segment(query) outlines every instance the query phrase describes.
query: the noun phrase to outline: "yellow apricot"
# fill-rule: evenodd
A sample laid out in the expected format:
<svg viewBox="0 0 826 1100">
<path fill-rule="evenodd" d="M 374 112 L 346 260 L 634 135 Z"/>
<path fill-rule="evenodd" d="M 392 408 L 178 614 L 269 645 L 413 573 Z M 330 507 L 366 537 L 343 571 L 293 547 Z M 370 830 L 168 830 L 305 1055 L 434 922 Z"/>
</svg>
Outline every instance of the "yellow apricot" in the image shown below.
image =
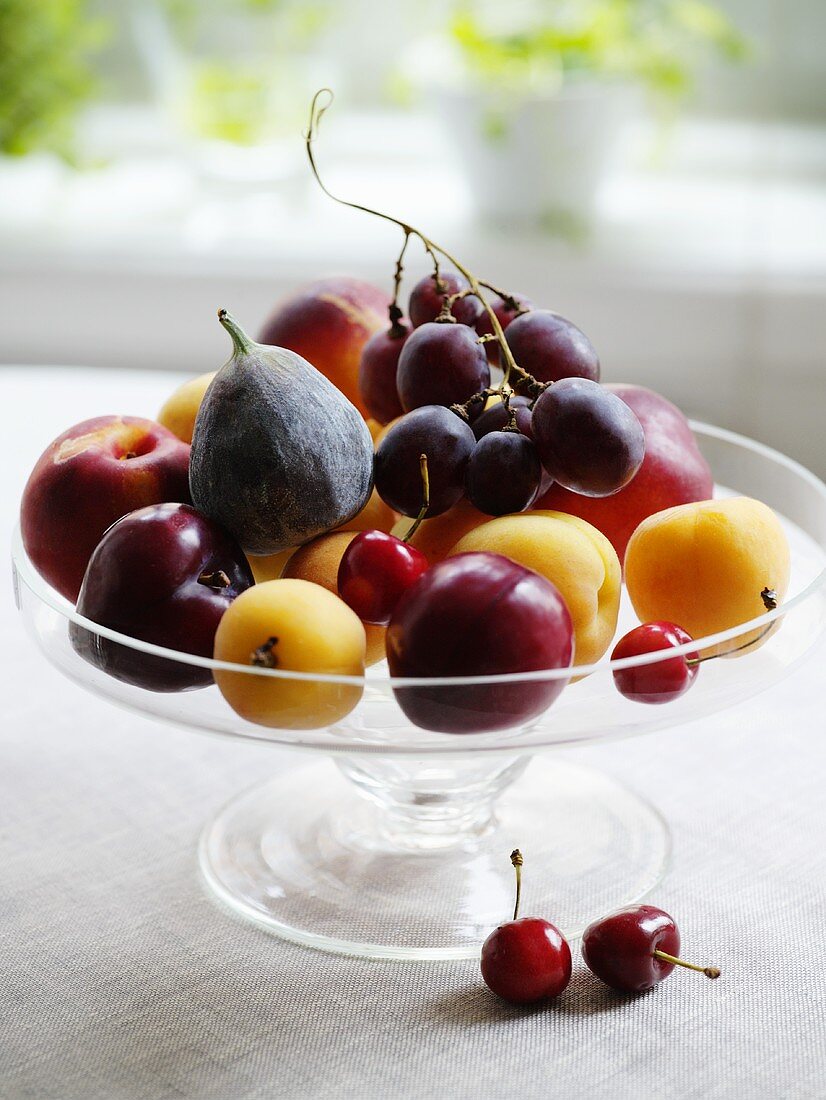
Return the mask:
<svg viewBox="0 0 826 1100">
<path fill-rule="evenodd" d="M 221 618 L 215 638 L 214 659 L 237 664 L 320 674 L 361 676 L 364 670 L 365 636 L 361 621 L 344 602 L 321 586 L 308 581 L 280 579 L 254 585 L 234 600 Z M 339 721 L 357 705 L 364 689 L 359 685 L 328 683 L 316 680 L 295 680 L 258 674 L 215 670 L 214 678 L 224 698 L 240 716 L 259 725 L 289 729 L 317 729 Z"/>
<path fill-rule="evenodd" d="M 337 531 L 351 531 L 355 532 L 374 529 L 389 532 L 398 520 L 398 514 L 385 503 L 374 489 L 362 510 L 351 520 L 341 526 Z"/>
<path fill-rule="evenodd" d="M 382 431 L 383 425 L 377 420 L 368 416 L 365 420 L 374 443 Z"/>
<path fill-rule="evenodd" d="M 790 552 L 784 531 L 774 512 L 760 501 L 744 497 L 684 504 L 653 514 L 638 526 L 629 541 L 625 559 L 626 585 L 636 613 L 642 621 L 665 620 L 677 623 L 697 639 L 734 627 L 766 612 L 761 593 L 765 588 L 775 591 L 780 602 L 787 592 L 790 569 Z M 759 637 L 759 629 L 732 641 L 704 649 L 702 655 L 742 655 L 754 651 L 766 638 L 735 654 L 731 651 Z"/>
<path fill-rule="evenodd" d="M 467 499 L 462 499 L 450 509 L 438 516 L 423 521 L 410 542 L 426 556 L 430 565 L 434 565 L 447 557 L 456 543 L 469 531 L 490 521 L 491 517 L 475 508 Z M 412 525 L 412 520 L 402 516 L 391 530 L 396 537 L 403 538 Z"/>
<path fill-rule="evenodd" d="M 180 439 L 191 444 L 196 416 L 207 389 L 217 372 L 210 372 L 184 382 L 171 394 L 160 410 L 157 420 Z"/>
<path fill-rule="evenodd" d="M 356 532 L 364 530 L 376 529 L 389 532 L 398 519 L 398 515 L 383 502 L 374 489 L 369 499 L 360 513 L 333 533 Z M 249 555 L 248 558 L 256 584 L 286 576 L 300 576 L 300 573 L 286 572 L 285 568 L 291 557 L 301 548 L 290 547 L 271 555 Z M 381 644 L 382 650 L 381 655 L 368 660 L 369 665 L 384 657 L 382 634 Z M 368 654 L 371 649 L 370 631 L 368 628 Z M 337 592 L 337 588 L 324 584 L 330 591 Z M 319 583 L 325 583 L 315 577 L 306 577 Z M 347 544 L 343 543 L 341 549 L 341 554 Z M 304 546 L 313 545 L 316 539 Z"/>
<path fill-rule="evenodd" d="M 594 527 L 577 517 L 553 511 L 535 511 L 499 517 L 474 528 L 453 546 L 450 555 L 471 551 L 484 551 L 502 554 L 547 578 L 558 588 L 570 611 L 575 633 L 575 664 L 584 665 L 595 663 L 608 649 L 616 630 L 621 590 L 621 568 L 617 555 L 608 539 Z"/>
<path fill-rule="evenodd" d="M 271 580 L 278 579 L 282 576 L 284 568 L 291 556 L 295 551 L 295 547 L 289 547 L 274 554 L 268 555 L 248 555 L 248 560 L 256 583 L 260 584 Z"/>
<path fill-rule="evenodd" d="M 292 552 L 281 575 L 286 578 L 302 579 L 320 585 L 337 596 L 338 592 L 337 580 L 339 565 L 344 552 L 358 532 L 354 531 L 340 530 L 319 536 Z M 385 658 L 385 627 L 372 624 L 364 624 L 366 637 L 366 665 L 370 666 Z"/>
</svg>

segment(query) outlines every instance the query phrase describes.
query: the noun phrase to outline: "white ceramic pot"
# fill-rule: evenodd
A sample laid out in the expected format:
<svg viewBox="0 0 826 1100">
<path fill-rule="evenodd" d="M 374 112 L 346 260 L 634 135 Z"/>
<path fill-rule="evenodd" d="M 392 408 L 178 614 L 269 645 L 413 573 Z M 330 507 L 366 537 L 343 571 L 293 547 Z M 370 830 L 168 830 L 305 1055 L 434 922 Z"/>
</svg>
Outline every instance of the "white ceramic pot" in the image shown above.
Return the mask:
<svg viewBox="0 0 826 1100">
<path fill-rule="evenodd" d="M 592 213 L 600 183 L 617 160 L 625 127 L 639 107 L 636 90 L 618 82 L 572 82 L 554 93 L 521 97 L 472 90 L 447 89 L 439 95 L 440 114 L 460 155 L 480 217 L 507 226 L 573 229 L 587 224 Z"/>
</svg>

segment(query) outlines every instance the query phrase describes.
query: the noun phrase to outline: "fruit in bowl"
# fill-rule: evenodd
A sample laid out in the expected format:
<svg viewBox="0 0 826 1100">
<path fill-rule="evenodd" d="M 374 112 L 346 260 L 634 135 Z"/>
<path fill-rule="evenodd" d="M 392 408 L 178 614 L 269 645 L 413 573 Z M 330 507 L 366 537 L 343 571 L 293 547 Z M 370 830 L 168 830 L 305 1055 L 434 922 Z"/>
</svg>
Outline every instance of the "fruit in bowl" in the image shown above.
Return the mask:
<svg viewBox="0 0 826 1100">
<path fill-rule="evenodd" d="M 454 271 L 440 269 L 439 273 L 422 277 L 415 285 L 410 295 L 408 310 L 411 322 L 416 328 L 433 321 L 445 310 L 446 299 L 468 291 L 470 285 L 466 277 Z M 482 304 L 476 296 L 457 297 L 450 306 L 449 312 L 455 321 L 465 326 L 475 326 L 483 311 Z"/>
<path fill-rule="evenodd" d="M 323 587 L 333 594 L 338 595 L 338 575 L 343 556 L 359 533 L 354 530 L 332 532 L 320 536 L 292 552 L 279 576 L 312 582 Z M 364 622 L 366 644 L 365 665 L 370 666 L 385 658 L 385 631 L 384 626 Z"/>
<path fill-rule="evenodd" d="M 373 478 L 373 447 L 369 429 L 358 411 L 330 381 L 299 355 L 282 348 L 265 346 L 251 341 L 225 309 L 218 316 L 233 341 L 233 355 L 213 380 L 197 415 L 191 453 L 190 486 L 194 504 L 228 529 L 248 553 L 269 555 L 300 544 L 355 517 L 369 500 Z"/>
<path fill-rule="evenodd" d="M 388 626 L 387 655 L 391 676 L 409 678 L 480 677 L 570 668 L 574 654 L 573 626 L 567 605 L 553 583 L 498 553 L 461 553 L 432 567 L 403 595 Z M 424 729 L 449 733 L 486 732 L 529 723 L 555 702 L 568 680 L 563 676 L 522 682 L 452 685 L 393 686 L 396 699 L 409 720 Z"/>
<path fill-rule="evenodd" d="M 783 528 L 774 512 L 761 502 L 744 496 L 682 505 L 653 514 L 637 528 L 628 545 L 626 556 L 626 585 L 636 613 L 643 620 L 666 620 L 680 625 L 693 638 L 702 638 L 731 628 L 763 615 L 767 609 L 765 593 L 770 591 L 773 604 L 781 602 L 788 588 L 790 572 L 790 551 Z M 756 650 L 772 633 L 756 629 L 739 638 L 702 649 L 701 656 L 741 655 Z"/>
<path fill-rule="evenodd" d="M 92 554 L 82 583 L 77 608 L 79 614 L 99 625 L 138 640 L 199 657 L 211 657 L 216 630 L 224 612 L 234 599 L 254 583 L 251 572 L 241 548 L 222 528 L 187 504 L 166 503 L 132 511 L 110 527 Z M 211 670 L 146 653 L 72 623 L 69 631 L 73 647 L 85 660 L 117 679 L 152 691 L 167 692 L 208 686 L 212 681 Z"/>
<path fill-rule="evenodd" d="M 489 385 L 490 379 L 490 367 L 484 349 L 469 326 L 443 321 L 432 321 L 419 326 L 407 338 L 399 356 L 396 383 L 401 406 L 407 412 L 423 406 L 444 405 L 463 402 Z"/>
<path fill-rule="evenodd" d="M 361 355 L 358 378 L 360 395 L 367 411 L 380 425 L 384 425 L 404 414 L 397 388 L 397 375 L 399 358 L 411 331 L 410 325 L 400 319 L 385 330 L 374 333 L 364 346 Z"/>
<path fill-rule="evenodd" d="M 636 385 L 617 384 L 605 386 L 630 407 L 637 416 L 644 432 L 645 452 L 642 464 L 633 480 L 611 496 L 600 498 L 582 496 L 554 483 L 534 505 L 539 509 L 551 509 L 576 515 L 594 525 L 609 538 L 622 563 L 628 541 L 639 524 L 650 515 L 674 506 L 712 498 L 713 480 L 709 466 L 699 449 L 687 419 L 679 409 L 655 391 Z"/>
<path fill-rule="evenodd" d="M 191 444 L 197 414 L 207 390 L 217 372 L 211 371 L 186 381 L 179 386 L 165 401 L 158 414 L 157 421 L 184 442 Z"/>
<path fill-rule="evenodd" d="M 514 318 L 508 327 L 508 342 L 519 365 L 542 382 L 577 376 L 600 381 L 600 364 L 597 352 L 584 332 L 571 322 L 553 311 L 544 309 L 533 309 Z"/>
<path fill-rule="evenodd" d="M 461 498 L 445 512 L 424 521 L 409 539 L 411 545 L 420 550 L 432 565 L 446 558 L 454 547 L 465 534 L 482 524 L 490 521 L 491 517 L 477 509 L 467 498 Z M 398 537 L 403 537 L 409 529 L 409 519 L 401 518 L 390 531 Z"/>
<path fill-rule="evenodd" d="M 384 291 L 363 280 L 347 276 L 337 276 L 316 281 L 300 289 L 286 300 L 278 304 L 261 329 L 258 340 L 263 344 L 282 347 L 300 355 L 324 375 L 366 416 L 368 411 L 360 393 L 358 379 L 361 356 L 366 343 L 375 334 L 387 326 L 389 298 Z"/>
<path fill-rule="evenodd" d="M 24 488 L 20 513 L 21 530 L 26 553 L 41 575 L 68 600 L 76 601 L 89 559 L 105 531 L 123 515 L 141 507 L 166 501 L 189 501 L 188 469 L 190 448 L 160 424 L 139 417 L 110 415 L 89 419 L 71 427 L 55 439 L 39 458 Z"/>
<path fill-rule="evenodd" d="M 274 670 L 332 676 L 363 676 L 366 644 L 364 628 L 355 613 L 335 595 L 320 585 L 302 579 L 280 579 L 253 586 L 235 600 L 221 619 L 215 638 L 214 659 L 258 670 Z M 313 678 L 299 679 L 215 669 L 215 680 L 226 701 L 242 717 L 257 724 L 285 729 L 314 729 L 333 724 L 347 715 L 359 702 L 363 689 L 359 684 L 328 682 Z"/>
<path fill-rule="evenodd" d="M 618 559 L 607 539 L 595 528 L 576 517 L 554 512 L 528 512 L 494 519 L 473 528 L 453 546 L 451 555 L 482 551 L 501 555 L 541 575 L 554 584 L 564 600 L 571 616 L 576 642 L 576 664 L 581 665 L 593 664 L 606 652 L 613 638 L 618 618 L 621 592 L 621 572 Z"/>
</svg>

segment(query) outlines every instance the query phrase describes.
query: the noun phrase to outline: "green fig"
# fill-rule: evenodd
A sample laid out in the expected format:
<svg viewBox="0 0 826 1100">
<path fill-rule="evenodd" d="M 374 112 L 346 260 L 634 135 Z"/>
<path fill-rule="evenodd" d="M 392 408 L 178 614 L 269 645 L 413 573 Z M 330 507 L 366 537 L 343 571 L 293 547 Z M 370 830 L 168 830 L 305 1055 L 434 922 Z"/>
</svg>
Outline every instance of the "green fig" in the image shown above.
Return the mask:
<svg viewBox="0 0 826 1100">
<path fill-rule="evenodd" d="M 233 354 L 208 387 L 196 418 L 190 456 L 190 488 L 194 506 L 230 531 L 248 554 L 271 554 L 303 543 L 352 519 L 369 499 L 373 478 L 373 447 L 369 429 L 355 406 L 323 375 L 298 354 L 282 348 L 254 343 L 224 309 L 217 316 L 233 340 Z"/>
</svg>

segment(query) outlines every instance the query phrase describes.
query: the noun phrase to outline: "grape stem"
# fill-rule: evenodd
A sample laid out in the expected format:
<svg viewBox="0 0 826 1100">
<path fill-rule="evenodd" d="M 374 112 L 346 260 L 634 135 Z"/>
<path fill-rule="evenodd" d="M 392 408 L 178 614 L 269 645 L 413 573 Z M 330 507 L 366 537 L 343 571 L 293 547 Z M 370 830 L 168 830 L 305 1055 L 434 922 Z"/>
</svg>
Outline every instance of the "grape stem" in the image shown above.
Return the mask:
<svg viewBox="0 0 826 1100">
<path fill-rule="evenodd" d="M 403 271 L 403 262 L 410 237 L 410 233 L 405 231 L 403 244 L 396 262 L 394 277 L 394 285 L 393 298 L 388 311 L 391 324 L 390 333 L 391 337 L 396 338 L 403 336 L 405 331 L 401 324 L 403 312 L 398 303 Z"/>
<path fill-rule="evenodd" d="M 541 385 L 533 376 L 519 367 L 508 344 L 501 324 L 495 312 L 482 291 L 482 287 L 493 291 L 492 285 L 479 279 L 452 254 L 441 245 L 435 242 L 416 227 L 394 216 L 359 203 L 343 199 L 331 192 L 322 180 L 316 161 L 313 146 L 323 115 L 332 104 L 334 95 L 330 88 L 322 88 L 315 93 L 311 103 L 309 123 L 305 136 L 305 147 L 312 174 L 323 193 L 336 203 L 389 222 L 401 228 L 405 235 L 405 247 L 410 236 L 414 235 L 420 240 L 433 262 L 437 290 L 441 292 L 444 286 L 440 278 L 438 254 L 452 264 L 469 283 L 469 292 L 479 298 L 487 313 L 494 333 L 499 343 L 504 363 L 503 385 L 508 382 L 513 386 L 524 385 L 532 397 L 537 395 L 536 388 Z M 512 296 L 494 290 L 503 300 L 516 303 Z"/>
</svg>

